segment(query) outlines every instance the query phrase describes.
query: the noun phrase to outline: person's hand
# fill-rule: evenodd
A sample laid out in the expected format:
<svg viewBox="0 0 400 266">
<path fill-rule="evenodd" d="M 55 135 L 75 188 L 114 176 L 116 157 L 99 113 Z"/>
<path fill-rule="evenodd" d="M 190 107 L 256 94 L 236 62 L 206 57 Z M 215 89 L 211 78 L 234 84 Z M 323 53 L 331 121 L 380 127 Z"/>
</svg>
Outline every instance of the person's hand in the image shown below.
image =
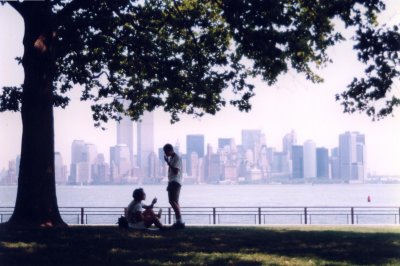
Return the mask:
<svg viewBox="0 0 400 266">
<path fill-rule="evenodd" d="M 157 198 L 155 197 L 152 201 L 153 206 L 156 202 L 157 204 Z"/>
<path fill-rule="evenodd" d="M 168 157 L 165 155 L 164 154 L 164 159 L 167 164 L 170 163 L 168 161 Z"/>
</svg>

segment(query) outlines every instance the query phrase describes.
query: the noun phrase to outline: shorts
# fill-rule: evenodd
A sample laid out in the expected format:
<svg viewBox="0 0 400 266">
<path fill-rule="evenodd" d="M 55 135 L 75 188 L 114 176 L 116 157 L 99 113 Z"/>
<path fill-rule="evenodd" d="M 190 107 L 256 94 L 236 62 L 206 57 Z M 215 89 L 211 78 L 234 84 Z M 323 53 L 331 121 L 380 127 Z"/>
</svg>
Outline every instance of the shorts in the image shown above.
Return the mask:
<svg viewBox="0 0 400 266">
<path fill-rule="evenodd" d="M 169 182 L 167 188 L 168 194 L 168 198 L 170 202 L 174 202 L 179 203 L 179 199 L 181 186 L 178 182 L 172 181 L 173 182 Z"/>
<path fill-rule="evenodd" d="M 144 221 L 139 221 L 141 222 L 132 223 L 128 223 L 129 228 L 136 229 L 146 229 L 146 225 L 145 227 Z"/>
</svg>

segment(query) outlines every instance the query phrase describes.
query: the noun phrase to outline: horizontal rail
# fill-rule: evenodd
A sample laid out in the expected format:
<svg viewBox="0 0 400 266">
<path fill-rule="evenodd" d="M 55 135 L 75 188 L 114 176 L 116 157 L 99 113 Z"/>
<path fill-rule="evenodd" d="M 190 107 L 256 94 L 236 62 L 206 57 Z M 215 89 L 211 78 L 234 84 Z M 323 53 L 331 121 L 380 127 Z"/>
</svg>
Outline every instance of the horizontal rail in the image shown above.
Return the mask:
<svg viewBox="0 0 400 266">
<path fill-rule="evenodd" d="M 400 207 L 386 206 L 374 206 L 372 207 L 362 206 L 274 206 L 254 207 L 232 206 L 228 207 L 224 206 L 216 207 L 181 207 L 182 216 L 187 224 L 295 224 L 400 224 Z M 115 224 L 119 216 L 124 214 L 125 207 L 59 207 L 60 212 L 64 220 L 70 224 Z M 171 224 L 174 219 L 174 213 L 171 207 L 160 206 L 155 209 L 163 209 L 162 222 L 166 224 Z M 15 207 L 6 207 L 0 207 L 0 223 L 6 222 L 11 216 Z"/>
</svg>

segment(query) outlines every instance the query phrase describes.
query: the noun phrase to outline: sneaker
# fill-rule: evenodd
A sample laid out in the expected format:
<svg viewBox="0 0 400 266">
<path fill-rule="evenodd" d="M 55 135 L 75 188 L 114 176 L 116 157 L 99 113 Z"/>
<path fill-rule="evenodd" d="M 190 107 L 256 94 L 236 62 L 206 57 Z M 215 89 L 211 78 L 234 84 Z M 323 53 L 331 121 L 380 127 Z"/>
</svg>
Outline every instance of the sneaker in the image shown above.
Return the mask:
<svg viewBox="0 0 400 266">
<path fill-rule="evenodd" d="M 172 225 L 172 228 L 177 229 L 185 229 L 185 223 L 179 222 L 175 223 Z"/>
<path fill-rule="evenodd" d="M 162 209 L 160 208 L 156 216 L 160 219 L 161 219 L 162 213 Z"/>
</svg>

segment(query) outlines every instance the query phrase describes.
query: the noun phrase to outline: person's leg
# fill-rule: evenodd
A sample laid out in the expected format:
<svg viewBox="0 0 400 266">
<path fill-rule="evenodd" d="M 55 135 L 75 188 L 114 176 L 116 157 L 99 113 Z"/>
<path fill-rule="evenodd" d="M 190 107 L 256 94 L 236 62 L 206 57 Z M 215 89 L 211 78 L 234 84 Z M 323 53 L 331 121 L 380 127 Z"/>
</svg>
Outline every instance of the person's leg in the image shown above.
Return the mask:
<svg viewBox="0 0 400 266">
<path fill-rule="evenodd" d="M 180 184 L 175 182 L 171 182 L 171 183 L 169 186 L 168 192 L 169 202 L 174 211 L 176 219 L 177 222 L 181 223 L 181 214 L 179 202 L 179 198 L 181 185 Z"/>
<path fill-rule="evenodd" d="M 175 201 L 171 201 L 169 202 L 174 211 L 176 218 L 177 221 L 180 221 L 181 219 L 181 215 L 180 208 L 179 204 Z"/>
<path fill-rule="evenodd" d="M 146 227 L 150 227 L 153 223 L 156 227 L 160 228 L 164 226 L 162 224 L 152 209 L 148 209 L 143 212 L 144 222 Z"/>
</svg>

